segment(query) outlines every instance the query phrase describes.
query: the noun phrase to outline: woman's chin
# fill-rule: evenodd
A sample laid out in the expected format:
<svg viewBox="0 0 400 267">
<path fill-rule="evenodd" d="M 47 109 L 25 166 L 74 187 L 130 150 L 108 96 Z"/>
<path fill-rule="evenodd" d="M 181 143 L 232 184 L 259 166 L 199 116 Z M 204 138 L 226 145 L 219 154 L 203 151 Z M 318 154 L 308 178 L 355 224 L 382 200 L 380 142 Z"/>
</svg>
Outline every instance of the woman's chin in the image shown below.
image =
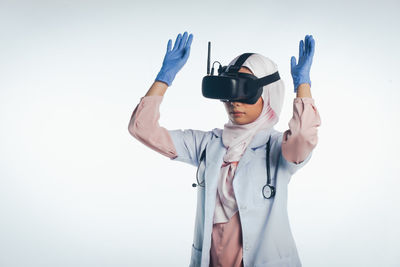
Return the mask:
<svg viewBox="0 0 400 267">
<path fill-rule="evenodd" d="M 241 124 L 239 125 L 246 124 L 246 122 L 241 119 L 231 119 L 232 123 L 237 124 Z"/>
</svg>

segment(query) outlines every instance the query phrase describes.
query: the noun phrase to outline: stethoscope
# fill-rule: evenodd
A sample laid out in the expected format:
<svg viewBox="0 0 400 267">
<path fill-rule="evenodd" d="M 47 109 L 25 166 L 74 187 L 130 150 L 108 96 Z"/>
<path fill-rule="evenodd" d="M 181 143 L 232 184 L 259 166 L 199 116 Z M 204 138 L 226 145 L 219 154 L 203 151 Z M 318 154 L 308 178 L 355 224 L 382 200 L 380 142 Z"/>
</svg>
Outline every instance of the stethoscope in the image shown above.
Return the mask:
<svg viewBox="0 0 400 267">
<path fill-rule="evenodd" d="M 267 144 L 266 155 L 267 176 L 267 184 L 264 185 L 262 189 L 262 193 L 264 197 L 264 198 L 268 199 L 274 197 L 276 192 L 275 187 L 271 184 L 270 171 L 270 146 L 271 136 L 270 136 Z M 193 183 L 192 186 L 194 187 L 199 186 L 204 187 L 205 185 L 204 179 L 199 183 L 198 175 L 199 169 L 201 165 L 201 162 L 203 162 L 203 157 L 205 160 L 205 153 L 206 149 L 204 149 L 201 155 L 200 159 L 200 163 L 197 169 L 196 176 L 197 184 Z"/>
</svg>

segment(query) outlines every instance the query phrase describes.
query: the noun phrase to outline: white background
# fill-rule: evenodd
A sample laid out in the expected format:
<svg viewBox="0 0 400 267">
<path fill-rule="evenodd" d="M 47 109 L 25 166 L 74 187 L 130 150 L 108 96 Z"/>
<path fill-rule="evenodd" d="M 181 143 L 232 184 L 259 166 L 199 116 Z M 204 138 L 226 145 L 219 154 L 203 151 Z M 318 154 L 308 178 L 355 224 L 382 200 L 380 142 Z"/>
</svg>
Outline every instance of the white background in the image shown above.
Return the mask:
<svg viewBox="0 0 400 267">
<path fill-rule="evenodd" d="M 286 97 L 277 130 L 284 132 L 292 115 L 293 87 L 290 71 L 290 56 L 298 56 L 298 43 L 309 33 L 315 38 L 315 54 L 311 70 L 312 94 L 321 116 L 318 144 L 309 163 L 293 177 L 289 186 L 288 210 L 292 230 L 303 266 L 400 266 L 400 208 L 398 151 L 399 147 L 399 83 L 398 64 L 400 60 L 398 1 L 215 1 L 10 1 L 0 0 L 0 266 L 185 266 L 189 265 L 196 203 L 195 168 L 182 162 L 175 162 L 145 146 L 129 134 L 128 125 L 132 112 L 153 82 L 161 66 L 169 39 L 175 42 L 177 34 L 186 31 L 194 34 L 189 60 L 177 76 L 165 95 L 160 110 L 160 125 L 168 129 L 190 129 L 209 130 L 222 127 L 229 120 L 221 103 L 203 98 L 201 94 L 201 81 L 206 72 L 207 42 L 212 41 L 212 58 L 226 65 L 235 57 L 245 52 L 261 53 L 275 61 L 286 87 Z"/>
</svg>

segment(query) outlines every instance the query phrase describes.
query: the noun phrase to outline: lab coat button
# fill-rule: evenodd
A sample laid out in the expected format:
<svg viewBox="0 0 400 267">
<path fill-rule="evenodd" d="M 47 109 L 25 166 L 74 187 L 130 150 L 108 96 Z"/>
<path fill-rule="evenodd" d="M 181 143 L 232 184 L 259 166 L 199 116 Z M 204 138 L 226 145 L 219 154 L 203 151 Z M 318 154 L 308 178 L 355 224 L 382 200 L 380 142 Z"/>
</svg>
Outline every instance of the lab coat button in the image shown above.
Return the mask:
<svg viewBox="0 0 400 267">
<path fill-rule="evenodd" d="M 248 208 L 244 205 L 242 205 L 241 208 L 242 210 L 246 210 Z"/>
</svg>

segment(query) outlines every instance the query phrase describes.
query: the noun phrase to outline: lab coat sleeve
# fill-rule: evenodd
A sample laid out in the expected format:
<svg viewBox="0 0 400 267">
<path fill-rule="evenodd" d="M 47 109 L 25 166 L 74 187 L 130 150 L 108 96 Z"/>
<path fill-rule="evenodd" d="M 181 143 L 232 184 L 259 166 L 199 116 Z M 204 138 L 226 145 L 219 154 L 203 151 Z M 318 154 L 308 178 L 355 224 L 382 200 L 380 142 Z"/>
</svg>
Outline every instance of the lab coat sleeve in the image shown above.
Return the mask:
<svg viewBox="0 0 400 267">
<path fill-rule="evenodd" d="M 206 147 L 206 146 L 211 139 L 213 134 L 212 131 L 206 131 L 187 129 L 184 130 L 178 129 L 176 130 L 170 130 L 169 132 L 172 139 L 178 155 L 176 158 L 170 158 L 174 160 L 182 161 L 197 167 L 199 165 L 199 161 L 201 154 Z"/>
<path fill-rule="evenodd" d="M 164 96 L 143 96 L 132 114 L 128 128 L 131 135 L 148 147 L 159 153 L 172 159 L 177 157 L 177 153 L 170 135 L 167 129 L 159 125 L 159 120 L 160 116 L 159 107 Z"/>
<path fill-rule="evenodd" d="M 283 133 L 281 146 L 282 150 L 282 159 L 284 164 L 285 164 L 292 174 L 304 165 L 311 157 L 312 152 L 318 141 L 318 128 L 321 124 L 321 121 L 319 113 L 315 105 L 314 99 L 309 97 L 296 97 L 293 102 L 293 116 L 289 123 L 289 129 Z"/>
</svg>

